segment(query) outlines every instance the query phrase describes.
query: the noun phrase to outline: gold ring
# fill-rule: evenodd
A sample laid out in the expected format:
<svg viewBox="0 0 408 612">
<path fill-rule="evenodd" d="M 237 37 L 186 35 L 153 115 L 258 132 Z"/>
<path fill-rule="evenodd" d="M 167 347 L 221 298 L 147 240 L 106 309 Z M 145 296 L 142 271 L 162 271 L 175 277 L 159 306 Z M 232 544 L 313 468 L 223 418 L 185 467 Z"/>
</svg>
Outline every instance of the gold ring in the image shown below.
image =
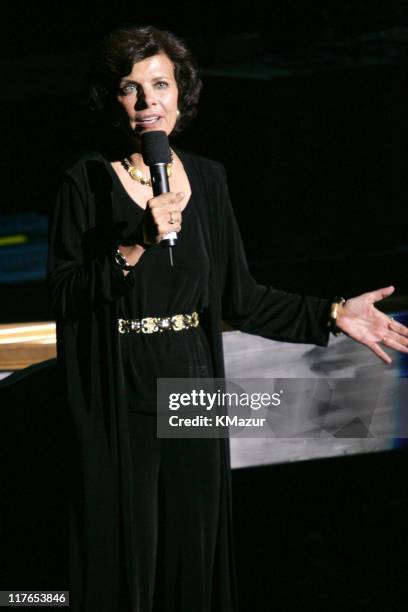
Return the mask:
<svg viewBox="0 0 408 612">
<path fill-rule="evenodd" d="M 169 224 L 175 224 L 175 222 L 173 218 L 173 213 L 172 210 L 169 214 Z"/>
</svg>

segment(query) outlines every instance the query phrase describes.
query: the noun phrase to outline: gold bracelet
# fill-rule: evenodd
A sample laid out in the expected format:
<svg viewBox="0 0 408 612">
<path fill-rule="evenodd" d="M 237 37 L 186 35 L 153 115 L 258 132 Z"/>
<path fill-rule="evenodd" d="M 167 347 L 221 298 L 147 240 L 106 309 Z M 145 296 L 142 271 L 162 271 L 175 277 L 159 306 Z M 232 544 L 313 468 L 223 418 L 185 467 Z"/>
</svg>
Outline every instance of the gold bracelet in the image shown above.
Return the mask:
<svg viewBox="0 0 408 612">
<path fill-rule="evenodd" d="M 342 297 L 340 298 L 335 298 L 335 301 L 331 305 L 330 314 L 329 319 L 328 326 L 331 332 L 337 337 L 341 332 L 337 325 L 337 319 L 339 307 L 344 305 L 347 301 Z"/>
</svg>

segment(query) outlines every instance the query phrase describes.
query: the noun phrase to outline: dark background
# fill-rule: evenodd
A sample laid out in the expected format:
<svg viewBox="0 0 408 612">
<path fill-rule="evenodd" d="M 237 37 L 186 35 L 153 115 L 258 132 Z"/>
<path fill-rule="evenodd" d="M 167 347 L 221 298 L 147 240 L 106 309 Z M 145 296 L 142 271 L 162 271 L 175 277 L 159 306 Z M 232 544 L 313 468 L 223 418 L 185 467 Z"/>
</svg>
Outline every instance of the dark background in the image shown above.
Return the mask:
<svg viewBox="0 0 408 612">
<path fill-rule="evenodd" d="M 407 122 L 408 2 L 400 0 L 387 3 L 376 1 L 308 2 L 304 0 L 280 0 L 266 7 L 256 2 L 241 8 L 237 3 L 197 2 L 176 2 L 151 6 L 126 2 L 73 4 L 59 2 L 47 7 L 37 3 L 14 3 L 3 12 L 0 54 L 3 69 L 1 182 L 2 186 L 1 212 L 36 211 L 48 214 L 52 210 L 61 164 L 83 149 L 93 147 L 83 86 L 90 49 L 104 34 L 122 23 L 153 24 L 173 31 L 188 41 L 202 69 L 204 85 L 199 114 L 194 124 L 174 144 L 222 161 L 227 168 L 232 198 L 242 230 L 251 268 L 258 280 L 290 290 L 328 296 L 355 293 L 394 283 L 399 297 L 408 294 L 406 268 L 408 253 L 406 230 L 407 170 Z M 0 287 L 3 320 L 51 319 L 43 283 Z M 21 309 L 31 300 L 31 313 Z"/>
<path fill-rule="evenodd" d="M 393 283 L 402 299 L 408 295 L 407 179 L 408 7 L 407 1 L 353 0 L 324 1 L 276 0 L 267 8 L 258 3 L 209 2 L 128 3 L 62 3 L 14 2 L 1 10 L 0 58 L 3 79 L 2 96 L 1 214 L 32 211 L 48 214 L 52 210 L 61 164 L 90 144 L 89 119 L 82 88 L 90 48 L 108 31 L 126 21 L 168 28 L 186 39 L 203 70 L 204 87 L 198 120 L 175 144 L 222 161 L 227 168 L 231 192 L 252 269 L 258 280 L 291 290 L 326 295 L 349 295 Z M 406 507 L 406 450 L 380 454 L 233 471 L 233 483 L 238 570 L 243 611 L 354 610 L 402 611 L 406 609 Z M 9 479 L 11 490 L 4 496 L 24 542 L 22 549 L 11 531 L 9 550 L 14 552 L 16 581 L 3 586 L 61 587 L 56 558 L 65 554 L 57 536 L 61 525 L 53 525 L 54 506 L 63 507 L 62 493 L 54 482 L 63 483 L 64 461 L 51 434 L 56 413 L 35 412 L 24 401 L 35 393 L 20 386 L 25 413 L 12 423 L 22 429 L 10 435 L 26 458 L 28 449 L 34 459 L 22 467 L 28 486 L 20 487 L 18 479 Z M 1 321 L 51 320 L 44 281 L 0 286 Z M 28 523 L 27 512 L 37 491 L 48 492 Z M 40 582 L 46 566 L 48 582 Z M 45 498 L 50 512 L 42 512 Z"/>
</svg>

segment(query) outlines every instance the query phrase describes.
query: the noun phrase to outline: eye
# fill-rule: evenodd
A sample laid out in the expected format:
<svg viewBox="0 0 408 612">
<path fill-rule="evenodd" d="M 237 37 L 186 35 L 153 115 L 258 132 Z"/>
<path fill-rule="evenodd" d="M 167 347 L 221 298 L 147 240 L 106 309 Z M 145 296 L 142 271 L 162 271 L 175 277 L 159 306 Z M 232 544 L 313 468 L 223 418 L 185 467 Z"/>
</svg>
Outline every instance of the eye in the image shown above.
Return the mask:
<svg viewBox="0 0 408 612">
<path fill-rule="evenodd" d="M 126 95 L 137 92 L 137 88 L 136 84 L 132 83 L 127 83 L 120 87 L 120 92 L 122 95 Z"/>
<path fill-rule="evenodd" d="M 157 88 L 162 89 L 167 88 L 169 85 L 170 84 L 166 81 L 161 80 L 161 81 L 156 82 L 156 84 L 155 84 Z"/>
</svg>

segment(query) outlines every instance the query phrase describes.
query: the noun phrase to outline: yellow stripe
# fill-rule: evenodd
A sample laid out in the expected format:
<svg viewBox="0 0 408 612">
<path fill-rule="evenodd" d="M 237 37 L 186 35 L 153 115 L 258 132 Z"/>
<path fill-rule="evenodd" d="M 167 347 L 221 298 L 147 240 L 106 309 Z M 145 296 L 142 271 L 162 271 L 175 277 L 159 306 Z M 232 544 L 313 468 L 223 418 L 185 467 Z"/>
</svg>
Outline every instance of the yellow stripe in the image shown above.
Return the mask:
<svg viewBox="0 0 408 612">
<path fill-rule="evenodd" d="M 5 246 L 17 244 L 25 243 L 28 241 L 28 237 L 25 235 L 13 235 L 9 236 L 6 236 L 0 237 L 0 246 Z"/>
</svg>

